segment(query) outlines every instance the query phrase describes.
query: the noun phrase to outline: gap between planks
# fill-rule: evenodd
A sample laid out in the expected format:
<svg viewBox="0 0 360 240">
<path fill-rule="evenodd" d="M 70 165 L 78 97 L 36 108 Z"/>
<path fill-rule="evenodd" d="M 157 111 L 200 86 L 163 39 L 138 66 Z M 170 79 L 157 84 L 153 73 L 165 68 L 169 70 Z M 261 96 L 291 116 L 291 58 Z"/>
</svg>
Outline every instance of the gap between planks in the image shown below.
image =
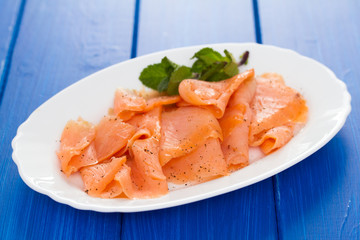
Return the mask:
<svg viewBox="0 0 360 240">
<path fill-rule="evenodd" d="M 1 106 L 8 79 L 8 76 L 10 71 L 12 60 L 14 50 L 18 36 L 20 29 L 21 24 L 26 3 L 26 0 L 22 0 L 20 4 L 18 13 L 14 27 L 14 30 L 12 34 L 9 46 L 5 60 L 4 66 L 4 70 L 1 76 L 0 77 L 0 106 Z"/>
</svg>

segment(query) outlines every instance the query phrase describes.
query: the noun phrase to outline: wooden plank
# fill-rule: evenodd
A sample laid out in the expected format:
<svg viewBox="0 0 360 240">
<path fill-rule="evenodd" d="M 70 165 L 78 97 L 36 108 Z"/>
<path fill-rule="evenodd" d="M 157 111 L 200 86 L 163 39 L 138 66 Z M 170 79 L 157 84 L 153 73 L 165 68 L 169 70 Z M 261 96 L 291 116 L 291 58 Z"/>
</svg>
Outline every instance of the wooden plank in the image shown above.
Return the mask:
<svg viewBox="0 0 360 240">
<path fill-rule="evenodd" d="M 124 239 L 250 239 L 277 239 L 277 234 L 272 181 L 269 179 L 252 186 L 220 196 L 183 206 L 160 210 L 133 214 L 124 214 L 123 218 L 122 235 Z M 143 55 L 148 53 L 171 48 L 199 44 L 226 42 L 246 42 L 255 40 L 252 6 L 250 1 L 228 1 L 224 2 L 219 0 L 203 1 L 159 1 L 141 1 L 140 10 L 138 41 L 138 55 Z"/>
<path fill-rule="evenodd" d="M 1 18 L 0 25 L 0 102 L 3 95 L 3 91 L 6 84 L 5 84 L 7 77 L 7 69 L 11 61 L 12 54 L 13 48 L 17 38 L 18 28 L 20 24 L 22 16 L 23 7 L 24 3 L 20 0 L 16 0 L 12 1 L 0 1 L 0 14 Z"/>
<path fill-rule="evenodd" d="M 360 72 L 359 68 L 360 56 L 360 14 L 360 1 L 328 1 L 324 0 L 312 1 L 291 1 L 280 0 L 276 1 L 259 1 L 263 42 L 293 49 L 323 63 L 332 69 L 338 77 L 346 83 L 352 96 L 352 111 L 343 129 L 328 144 L 315 154 L 288 170 L 276 176 L 276 197 L 279 232 L 280 238 L 289 239 L 360 239 L 360 157 L 358 147 L 360 143 L 360 111 L 358 107 L 360 103 Z"/>
<path fill-rule="evenodd" d="M 1 144 L 0 179 L 0 239 L 48 239 L 52 238 L 67 239 L 71 238 L 82 239 L 119 238 L 121 230 L 121 214 L 104 214 L 87 211 L 80 211 L 58 203 L 43 195 L 37 193 L 26 186 L 20 178 L 16 167 L 11 158 L 11 149 L 10 142 L 15 135 L 17 128 L 29 115 L 38 106 L 60 90 L 82 78 L 96 71 L 130 57 L 132 37 L 134 6 L 134 1 L 91 1 L 83 0 L 79 1 L 65 0 L 52 1 L 42 0 L 28 0 L 26 4 L 22 23 L 14 51 L 6 89 L 0 111 L 0 124 L 2 128 L 0 139 Z"/>
</svg>

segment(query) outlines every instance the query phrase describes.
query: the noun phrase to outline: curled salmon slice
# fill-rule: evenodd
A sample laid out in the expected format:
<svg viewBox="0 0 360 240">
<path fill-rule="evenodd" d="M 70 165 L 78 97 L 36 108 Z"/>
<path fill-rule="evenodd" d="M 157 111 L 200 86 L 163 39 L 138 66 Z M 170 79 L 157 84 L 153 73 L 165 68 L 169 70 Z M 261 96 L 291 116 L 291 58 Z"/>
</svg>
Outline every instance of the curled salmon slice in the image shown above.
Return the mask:
<svg viewBox="0 0 360 240">
<path fill-rule="evenodd" d="M 163 112 L 161 122 L 160 155 L 159 153 L 161 167 L 174 158 L 177 158 L 192 152 L 199 147 L 199 145 L 209 138 L 220 138 L 222 141 L 222 131 L 217 120 L 209 110 L 197 107 L 183 107 L 167 112 Z"/>
<path fill-rule="evenodd" d="M 130 119 L 127 123 L 132 125 L 132 126 L 136 127 L 137 130 L 144 129 L 148 130 L 149 131 L 151 136 L 156 136 L 154 137 L 160 139 L 160 128 L 161 130 L 160 121 L 162 109 L 162 105 L 160 105 L 156 107 L 143 114 L 137 115 Z"/>
<path fill-rule="evenodd" d="M 208 109 L 213 113 L 216 118 L 220 118 L 223 116 L 226 107 L 230 98 L 233 93 L 239 86 L 243 81 L 254 76 L 254 71 L 255 70 L 251 69 L 226 80 L 221 81 L 217 82 L 208 82 L 199 80 L 191 79 L 184 80 L 180 83 L 179 88 L 179 93 L 182 99 L 187 102 L 193 105 L 198 106 Z"/>
<path fill-rule="evenodd" d="M 139 164 L 133 159 L 129 159 L 126 164 L 124 164 L 115 176 L 115 180 L 118 181 L 121 186 L 124 193 L 127 197 L 131 199 L 138 198 L 154 198 L 162 196 L 168 194 L 168 188 L 167 183 L 165 179 L 155 179 L 145 173 L 145 170 L 141 168 L 143 165 Z"/>
<path fill-rule="evenodd" d="M 97 132 L 95 140 L 94 140 L 97 157 L 99 162 L 109 158 L 127 145 L 129 139 L 132 137 L 136 130 L 136 128 L 130 124 L 123 122 L 120 118 L 113 116 L 105 116 L 96 127 Z"/>
<path fill-rule="evenodd" d="M 243 82 L 240 86 L 234 93 L 230 99 L 224 115 L 219 121 L 221 127 L 224 135 L 224 139 L 221 145 L 228 167 L 239 169 L 248 165 L 249 163 L 249 152 L 248 139 L 250 123 L 252 118 L 252 111 L 249 105 L 254 96 L 256 88 L 256 82 L 254 78 L 250 78 Z"/>
<path fill-rule="evenodd" d="M 160 97 L 151 98 L 146 101 L 146 106 L 144 110 L 145 111 L 149 111 L 157 107 L 165 105 L 169 105 L 174 104 L 181 101 L 181 97 L 179 96 L 158 96 Z"/>
<path fill-rule="evenodd" d="M 115 197 L 121 194 L 123 190 L 119 189 L 115 192 L 113 187 L 117 184 L 112 182 L 116 174 L 121 168 L 126 161 L 126 156 L 119 158 L 111 158 L 109 161 L 97 164 L 93 166 L 85 167 L 80 170 L 80 173 L 84 183 L 85 192 L 91 196 L 98 197 L 103 197 L 109 195 L 109 197 Z M 112 190 L 114 191 L 111 195 L 110 192 Z M 112 186 L 108 187 L 109 183 Z"/>
<path fill-rule="evenodd" d="M 123 120 L 126 121 L 130 119 L 138 113 L 146 112 L 150 111 L 155 108 L 160 106 L 174 104 L 181 100 L 180 96 L 161 96 L 149 98 L 147 99 L 139 94 L 132 91 L 119 88 L 115 93 L 114 103 L 113 114 L 117 116 Z"/>
<path fill-rule="evenodd" d="M 190 182 L 194 183 L 198 183 L 203 182 L 222 176 L 227 175 L 227 166 L 221 147 L 220 143 L 218 138 L 209 138 L 197 149 L 189 154 L 178 158 L 173 159 L 164 166 L 163 167 L 164 173 L 168 181 L 177 184 L 182 184 Z"/>
<path fill-rule="evenodd" d="M 285 85 L 283 78 L 279 74 L 273 73 L 268 73 L 256 78 L 257 86 L 255 95 L 251 105 L 254 115 L 250 126 L 249 143 L 250 146 L 256 146 L 260 140 L 266 138 L 264 135 L 270 132 L 272 137 L 278 132 L 279 134 L 277 144 L 275 149 L 279 148 L 285 144 L 293 135 L 293 130 L 286 127 L 296 123 L 301 124 L 306 123 L 308 109 L 306 105 L 306 102 L 300 93 Z M 268 147 L 260 147 L 263 149 L 271 149 Z M 274 150 L 264 150 L 269 153 Z"/>
<path fill-rule="evenodd" d="M 294 124 L 289 124 L 285 126 L 283 126 L 275 127 L 267 131 L 263 134 L 262 134 L 261 138 L 254 142 L 252 146 L 260 146 L 261 150 L 266 154 L 268 154 L 280 148 L 290 141 L 294 134 L 293 129 L 294 131 Z"/>
<path fill-rule="evenodd" d="M 140 112 L 144 110 L 146 106 L 146 102 L 144 98 L 128 90 L 123 89 L 119 88 L 120 89 L 117 89 L 115 93 L 114 104 L 114 108 L 113 110 L 114 114 L 121 118 L 121 119 L 126 120 L 130 119 L 135 113 L 136 112 Z"/>
<path fill-rule="evenodd" d="M 94 125 L 80 118 L 76 121 L 72 120 L 68 121 L 62 133 L 60 147 L 59 151 L 56 153 L 60 161 L 61 165 L 61 170 L 68 176 L 77 169 L 73 161 L 70 166 L 69 163 L 73 157 L 81 154 L 86 147 L 90 145 L 90 143 L 94 140 L 96 132 Z"/>
<path fill-rule="evenodd" d="M 94 165 L 98 163 L 97 155 L 96 153 L 95 146 L 94 142 L 91 142 L 91 144 L 81 151 L 79 155 L 76 155 L 73 157 L 71 159 L 68 166 L 69 166 L 70 172 L 65 172 L 65 173 L 68 177 L 70 174 L 68 173 L 73 173 L 79 171 L 79 169 L 83 167 L 88 166 Z"/>
<path fill-rule="evenodd" d="M 138 138 L 131 142 L 129 140 L 129 151 L 130 155 L 134 160 L 139 168 L 143 170 L 145 175 L 154 179 L 161 180 L 165 180 L 159 160 L 159 141 L 161 132 L 160 129 L 160 121 L 162 106 L 159 106 L 146 113 L 135 117 L 128 122 L 137 128 L 139 133 L 142 131 L 150 133 L 147 135 L 142 135 L 142 138 Z"/>
</svg>

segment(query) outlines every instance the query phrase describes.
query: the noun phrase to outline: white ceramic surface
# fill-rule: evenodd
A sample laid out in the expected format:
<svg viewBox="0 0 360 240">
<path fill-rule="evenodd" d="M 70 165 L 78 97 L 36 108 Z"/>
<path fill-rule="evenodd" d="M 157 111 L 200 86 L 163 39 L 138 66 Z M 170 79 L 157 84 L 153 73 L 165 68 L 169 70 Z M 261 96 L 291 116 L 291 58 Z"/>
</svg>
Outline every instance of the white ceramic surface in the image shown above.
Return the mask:
<svg viewBox="0 0 360 240">
<path fill-rule="evenodd" d="M 333 72 L 323 65 L 309 58 L 300 55 L 293 51 L 272 46 L 260 45 L 253 43 L 226 43 L 180 48 L 151 54 L 117 64 L 100 71 L 81 80 L 60 92 L 36 109 L 18 129 L 16 137 L 12 140 L 13 154 L 13 160 L 17 164 L 20 175 L 26 184 L 34 190 L 47 195 L 56 201 L 66 204 L 79 209 L 85 209 L 103 212 L 134 212 L 165 208 L 184 204 L 208 198 L 235 190 L 263 180 L 288 168 L 309 156 L 327 143 L 341 128 L 351 110 L 350 102 L 351 98 L 344 83 L 335 77 Z M 80 116 L 96 124 L 112 105 L 114 92 L 117 87 L 121 87 L 139 90 L 142 86 L 138 78 L 140 71 L 148 65 L 160 61 L 162 57 L 167 56 L 176 63 L 190 65 L 190 59 L 196 51 L 207 46 L 222 52 L 226 48 L 237 57 L 246 50 L 250 51 L 249 64 L 241 69 L 254 68 L 257 75 L 267 72 L 276 72 L 282 74 L 287 84 L 301 92 L 307 101 L 309 109 L 309 119 L 306 125 L 285 147 L 245 168 L 225 177 L 194 186 L 172 191 L 167 195 L 160 198 L 144 200 L 110 199 L 100 199 L 91 197 L 82 191 L 82 182 L 78 175 L 68 179 L 59 171 L 60 167 L 55 152 L 59 146 L 59 140 L 64 126 L 69 119 L 76 119 Z"/>
</svg>

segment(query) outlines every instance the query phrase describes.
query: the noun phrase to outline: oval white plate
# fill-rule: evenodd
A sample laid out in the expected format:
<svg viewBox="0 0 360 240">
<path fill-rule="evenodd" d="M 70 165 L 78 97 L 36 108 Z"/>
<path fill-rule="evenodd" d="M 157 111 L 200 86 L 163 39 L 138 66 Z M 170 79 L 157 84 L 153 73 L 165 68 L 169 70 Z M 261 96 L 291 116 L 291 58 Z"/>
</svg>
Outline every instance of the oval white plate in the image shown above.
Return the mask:
<svg viewBox="0 0 360 240">
<path fill-rule="evenodd" d="M 66 204 L 76 208 L 106 212 L 133 212 L 151 210 L 180 205 L 208 198 L 235 190 L 263 180 L 284 170 L 304 159 L 325 145 L 341 128 L 351 110 L 350 102 L 351 98 L 344 83 L 336 78 L 333 72 L 323 65 L 309 58 L 300 55 L 293 51 L 271 46 L 248 43 L 226 43 L 180 48 L 151 54 L 117 64 L 107 68 L 87 77 L 65 89 L 50 99 L 33 112 L 29 117 L 18 129 L 17 134 L 12 143 L 13 151 L 13 160 L 17 164 L 20 175 L 27 185 L 36 191 L 47 195 L 56 201 Z M 160 61 L 162 57 L 167 56 L 176 63 L 191 65 L 190 59 L 196 51 L 207 46 L 222 52 L 226 48 L 237 57 L 246 50 L 250 51 L 249 64 L 242 69 L 254 68 L 257 75 L 267 72 L 276 72 L 283 75 L 287 84 L 301 92 L 307 101 L 309 109 L 309 119 L 306 125 L 286 146 L 274 153 L 228 176 L 201 184 L 173 191 L 161 198 L 145 200 L 107 199 L 92 198 L 82 191 L 82 180 L 78 177 L 66 178 L 60 171 L 59 163 L 55 154 L 63 128 L 69 119 L 76 119 L 80 116 L 96 124 L 112 105 L 113 97 L 116 87 L 122 87 L 132 89 L 138 89 L 142 87 L 138 77 L 141 70 L 146 66 Z"/>
</svg>

